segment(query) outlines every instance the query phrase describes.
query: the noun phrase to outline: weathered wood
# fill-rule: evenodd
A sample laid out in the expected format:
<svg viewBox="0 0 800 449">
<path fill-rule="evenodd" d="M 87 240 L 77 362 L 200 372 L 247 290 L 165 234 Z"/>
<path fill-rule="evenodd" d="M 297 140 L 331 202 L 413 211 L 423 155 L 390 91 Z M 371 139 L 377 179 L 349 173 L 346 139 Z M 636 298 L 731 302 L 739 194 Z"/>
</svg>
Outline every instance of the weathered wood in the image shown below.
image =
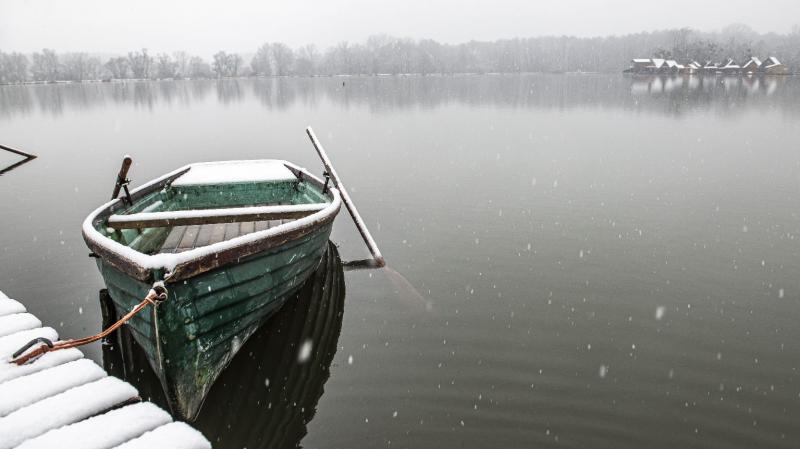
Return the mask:
<svg viewBox="0 0 800 449">
<path fill-rule="evenodd" d="M 206 209 L 191 211 L 172 211 L 140 213 L 124 215 L 112 215 L 108 220 L 108 226 L 117 229 L 167 227 L 187 225 L 199 225 L 225 223 L 242 223 L 265 220 L 301 218 L 323 210 L 328 204 L 303 204 L 301 205 L 267 206 L 232 208 Z"/>
<path fill-rule="evenodd" d="M 190 260 L 182 259 L 174 269 L 165 274 L 162 268 L 155 268 L 156 265 L 142 263 L 141 259 L 131 259 L 127 253 L 118 251 L 113 245 L 106 243 L 108 225 L 107 220 L 113 215 L 130 209 L 122 200 L 111 201 L 107 207 L 90 216 L 91 226 L 83 227 L 84 239 L 92 252 L 96 254 L 106 268 L 112 268 L 127 276 L 146 283 L 150 283 L 164 275 L 169 275 L 167 282 L 172 283 L 184 280 L 179 273 L 189 276 L 195 275 L 225 265 L 211 261 L 224 253 L 227 263 L 235 263 L 240 260 L 285 243 L 285 234 L 301 229 L 300 234 L 308 233 L 332 221 L 340 209 L 341 202 L 338 190 L 332 189 L 323 195 L 316 189 L 310 194 L 299 195 L 313 201 L 332 201 L 314 215 L 320 215 L 314 220 L 305 220 L 263 237 L 260 244 L 255 245 L 248 241 L 243 241 L 223 250 L 199 253 Z M 191 168 L 186 166 L 133 190 L 130 195 L 135 206 L 142 198 L 155 194 Z M 285 166 L 295 174 L 301 174 L 302 183 L 321 188 L 323 183 L 315 176 L 291 163 L 284 162 Z M 239 236 L 239 223 L 233 223 L 236 232 L 231 232 L 232 236 Z M 288 188 L 293 195 L 297 192 L 297 186 L 292 184 Z M 229 229 L 227 224 L 225 240 L 232 238 L 228 235 Z M 283 220 L 272 220 L 272 223 L 279 223 Z M 285 200 L 296 204 L 294 200 Z M 163 248 L 161 252 L 170 252 Z"/>
<path fill-rule="evenodd" d="M 179 227 L 174 227 L 170 232 L 163 243 L 159 252 L 164 253 L 170 253 L 175 251 L 181 241 L 186 230 L 186 226 L 181 226 Z"/>
<path fill-rule="evenodd" d="M 196 241 L 200 226 L 198 225 L 191 225 L 187 226 L 186 230 L 182 238 L 177 247 L 177 249 L 189 249 L 194 248 L 195 242 Z"/>
<path fill-rule="evenodd" d="M 28 160 L 37 158 L 37 156 L 23 151 L 6 146 L 2 145 L 0 145 L 0 149 L 2 149 L 13 153 L 24 157 Z"/>
<path fill-rule="evenodd" d="M 127 181 L 127 174 L 132 163 L 132 158 L 126 155 L 123 159 L 121 167 L 118 173 L 116 182 L 111 199 L 117 198 L 122 187 Z"/>
<path fill-rule="evenodd" d="M 254 222 L 242 222 L 240 227 L 241 235 L 245 235 L 254 232 L 255 230 Z"/>
<path fill-rule="evenodd" d="M 0 176 L 11 171 L 12 170 L 17 168 L 35 159 L 35 157 L 33 158 L 25 158 L 2 169 L 0 169 Z"/>
<path fill-rule="evenodd" d="M 213 227 L 209 241 L 209 245 L 210 244 L 218 243 L 224 240 L 225 234 L 225 224 L 215 224 L 213 225 L 208 225 Z"/>
<path fill-rule="evenodd" d="M 169 414 L 150 403 L 140 403 L 139 394 L 133 386 L 111 376 L 89 359 L 82 359 L 83 355 L 78 349 L 71 348 L 61 351 L 49 352 L 23 366 L 7 363 L 0 364 L 0 449 L 16 447 L 27 449 L 61 447 L 66 448 L 96 449 L 114 447 L 120 444 L 146 442 L 148 447 L 185 447 L 189 449 L 210 449 L 210 444 L 199 432 L 184 424 L 179 425 L 181 433 L 174 432 L 175 426 Z M 31 331 L 21 331 L 1 339 L 3 354 L 16 344 L 31 338 Z M 21 316 L 25 308 L 0 292 L 0 310 L 13 309 L 17 314 L 6 314 L 7 318 Z M 59 336 L 50 328 L 41 328 L 54 342 Z M 110 299 L 106 292 L 101 291 L 101 304 Z M 103 319 L 111 319 L 111 312 L 107 312 Z"/>
<path fill-rule="evenodd" d="M 306 131 L 311 141 L 324 165 L 327 172 L 336 187 L 339 191 L 342 199 L 356 226 L 376 262 L 377 267 L 381 267 L 385 266 L 385 261 L 382 255 L 359 213 L 351 199 L 345 187 L 342 183 L 335 170 L 322 145 L 318 140 L 311 127 L 307 127 Z"/>
</svg>

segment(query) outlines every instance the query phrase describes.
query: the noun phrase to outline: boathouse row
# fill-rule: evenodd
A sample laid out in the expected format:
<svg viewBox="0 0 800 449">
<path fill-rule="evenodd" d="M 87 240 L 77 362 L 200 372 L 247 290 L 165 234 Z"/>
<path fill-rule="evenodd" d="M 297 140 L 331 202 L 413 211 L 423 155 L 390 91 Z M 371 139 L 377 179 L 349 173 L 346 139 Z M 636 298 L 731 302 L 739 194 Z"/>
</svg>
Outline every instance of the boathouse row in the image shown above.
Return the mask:
<svg viewBox="0 0 800 449">
<path fill-rule="evenodd" d="M 656 58 L 640 58 L 632 59 L 631 67 L 623 71 L 624 73 L 647 74 L 751 74 L 785 75 L 789 73 L 789 69 L 774 56 L 770 56 L 762 62 L 758 57 L 752 57 L 742 64 L 736 64 L 732 58 L 723 63 L 716 63 L 711 61 L 701 64 L 696 61 L 691 61 L 685 64 L 680 64 L 676 60 Z"/>
</svg>

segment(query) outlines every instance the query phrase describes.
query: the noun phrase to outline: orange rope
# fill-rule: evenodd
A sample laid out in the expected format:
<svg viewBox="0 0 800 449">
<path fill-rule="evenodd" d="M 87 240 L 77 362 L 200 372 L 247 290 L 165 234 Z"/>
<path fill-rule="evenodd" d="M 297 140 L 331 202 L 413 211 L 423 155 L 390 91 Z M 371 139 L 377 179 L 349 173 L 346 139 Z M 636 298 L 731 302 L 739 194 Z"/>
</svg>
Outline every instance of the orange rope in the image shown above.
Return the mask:
<svg viewBox="0 0 800 449">
<path fill-rule="evenodd" d="M 32 359 L 49 352 L 85 345 L 99 340 L 107 336 L 116 330 L 142 310 L 149 304 L 156 305 L 161 301 L 165 300 L 167 296 L 166 291 L 162 285 L 158 285 L 149 291 L 148 295 L 135 307 L 129 312 L 108 328 L 97 334 L 79 339 L 62 341 L 49 346 L 45 344 L 32 351 L 13 360 L 11 362 L 21 366 Z"/>
</svg>

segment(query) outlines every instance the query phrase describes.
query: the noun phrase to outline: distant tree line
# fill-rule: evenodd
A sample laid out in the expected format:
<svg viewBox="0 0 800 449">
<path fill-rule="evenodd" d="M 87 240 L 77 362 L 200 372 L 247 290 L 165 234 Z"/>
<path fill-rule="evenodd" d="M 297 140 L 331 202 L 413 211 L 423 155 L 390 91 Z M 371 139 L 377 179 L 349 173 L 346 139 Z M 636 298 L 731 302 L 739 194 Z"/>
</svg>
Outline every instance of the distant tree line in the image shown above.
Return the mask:
<svg viewBox="0 0 800 449">
<path fill-rule="evenodd" d="M 58 53 L 48 48 L 30 55 L 15 52 L 0 52 L 0 83 L 133 79 L 213 78 L 249 76 L 282 76 L 419 74 L 554 72 L 617 72 L 626 67 L 632 57 L 660 57 L 680 60 L 719 61 L 729 58 L 742 62 L 751 56 L 774 55 L 795 72 L 800 65 L 800 26 L 796 26 L 787 34 L 768 33 L 760 34 L 744 25 L 731 25 L 718 32 L 701 32 L 686 28 L 596 38 L 546 37 L 506 39 L 489 42 L 474 41 L 458 44 L 443 44 L 430 39 L 416 40 L 380 35 L 369 37 L 364 43 L 352 44 L 344 41 L 322 52 L 313 44 L 294 49 L 283 43 L 265 43 L 259 47 L 248 61 L 240 54 L 219 51 L 210 62 L 182 51 L 152 55 L 145 49 L 103 61 L 84 52 Z"/>
</svg>

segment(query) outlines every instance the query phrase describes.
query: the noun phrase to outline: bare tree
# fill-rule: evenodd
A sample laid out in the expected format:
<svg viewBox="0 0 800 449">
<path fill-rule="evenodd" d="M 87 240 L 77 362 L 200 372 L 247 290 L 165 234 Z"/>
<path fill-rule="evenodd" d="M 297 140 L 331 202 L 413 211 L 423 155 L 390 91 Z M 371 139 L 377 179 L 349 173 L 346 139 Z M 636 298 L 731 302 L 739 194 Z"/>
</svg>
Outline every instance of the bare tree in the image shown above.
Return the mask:
<svg viewBox="0 0 800 449">
<path fill-rule="evenodd" d="M 185 78 L 189 76 L 190 72 L 190 64 L 191 56 L 184 51 L 177 51 L 173 53 L 173 58 L 175 66 L 175 77 Z"/>
<path fill-rule="evenodd" d="M 153 58 L 147 54 L 147 49 L 142 49 L 141 52 L 128 52 L 128 60 L 130 69 L 134 78 L 139 79 L 146 79 L 150 78 L 153 64 Z"/>
<path fill-rule="evenodd" d="M 289 75 L 292 71 L 292 67 L 295 58 L 294 53 L 290 47 L 282 43 L 274 43 L 272 46 L 272 55 L 275 67 L 274 73 L 279 76 Z"/>
<path fill-rule="evenodd" d="M 175 78 L 176 70 L 176 66 L 170 55 L 164 53 L 156 55 L 156 77 L 159 79 L 168 79 Z"/>
<path fill-rule="evenodd" d="M 189 64 L 189 71 L 188 75 L 194 79 L 209 78 L 213 76 L 213 74 L 211 66 L 198 56 L 190 57 Z"/>
<path fill-rule="evenodd" d="M 106 68 L 109 72 L 111 77 L 115 79 L 125 79 L 129 77 L 130 70 L 129 61 L 126 57 L 115 57 L 108 60 L 105 65 Z"/>
<path fill-rule="evenodd" d="M 228 76 L 237 76 L 242 72 L 244 62 L 242 57 L 237 54 L 229 54 L 227 62 L 228 70 Z"/>
<path fill-rule="evenodd" d="M 316 46 L 309 44 L 298 49 L 297 53 L 297 57 L 295 61 L 295 72 L 299 75 L 309 76 L 317 74 L 317 70 L 319 55 Z"/>
<path fill-rule="evenodd" d="M 37 81 L 46 81 L 51 82 L 56 81 L 59 77 L 60 63 L 57 55 L 55 51 L 51 49 L 43 49 L 41 53 L 35 52 L 32 57 L 33 61 L 31 68 L 33 79 Z"/>
<path fill-rule="evenodd" d="M 62 56 L 63 66 L 63 77 L 68 80 L 76 81 L 80 81 L 88 79 L 90 74 L 93 70 L 91 66 L 94 62 L 100 63 L 97 61 L 91 61 L 87 53 L 81 52 L 74 53 L 67 53 Z"/>
<path fill-rule="evenodd" d="M 211 67 L 218 78 L 225 77 L 231 77 L 238 76 L 242 68 L 243 60 L 241 56 L 237 54 L 228 54 L 224 51 L 220 51 L 213 56 L 214 61 Z"/>
<path fill-rule="evenodd" d="M 269 43 L 265 43 L 258 48 L 251 61 L 251 68 L 255 75 L 264 75 L 268 76 L 272 74 L 271 65 L 271 46 Z"/>
<path fill-rule="evenodd" d="M 8 54 L 0 52 L 0 82 L 7 83 L 20 83 L 26 81 L 28 78 L 28 62 L 27 58 L 24 54 L 16 52 Z"/>
</svg>

